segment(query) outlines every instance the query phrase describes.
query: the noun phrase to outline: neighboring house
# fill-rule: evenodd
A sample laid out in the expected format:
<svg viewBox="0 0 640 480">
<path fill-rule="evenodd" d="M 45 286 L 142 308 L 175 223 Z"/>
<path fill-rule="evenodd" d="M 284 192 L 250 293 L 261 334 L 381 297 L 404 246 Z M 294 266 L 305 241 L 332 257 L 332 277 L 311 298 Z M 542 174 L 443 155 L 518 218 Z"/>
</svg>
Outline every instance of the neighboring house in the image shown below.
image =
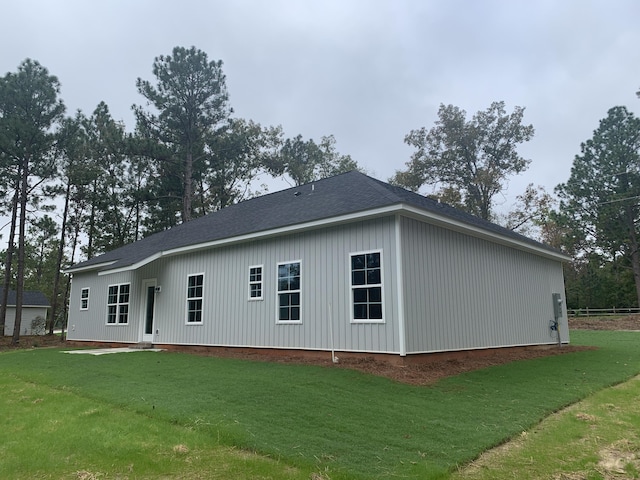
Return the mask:
<svg viewBox="0 0 640 480">
<path fill-rule="evenodd" d="M 21 320 L 20 335 L 42 335 L 46 333 L 45 328 L 48 312 L 50 305 L 48 300 L 42 292 L 38 291 L 24 291 L 23 296 Z M 16 292 L 10 290 L 8 296 L 5 323 L 4 336 L 12 336 L 14 332 L 16 307 Z M 0 302 L 3 297 L 3 288 L 0 286 Z"/>
<path fill-rule="evenodd" d="M 73 341 L 116 343 L 148 342 L 157 345 L 205 346 L 376 353 L 404 356 L 412 354 L 558 343 L 557 334 L 550 326 L 557 316 L 562 343 L 569 342 L 566 309 L 554 313 L 553 296 L 564 298 L 563 262 L 570 259 L 554 249 L 436 201 L 356 172 L 352 172 L 248 200 L 72 266 L 66 271 L 73 274 L 67 339 Z"/>
</svg>

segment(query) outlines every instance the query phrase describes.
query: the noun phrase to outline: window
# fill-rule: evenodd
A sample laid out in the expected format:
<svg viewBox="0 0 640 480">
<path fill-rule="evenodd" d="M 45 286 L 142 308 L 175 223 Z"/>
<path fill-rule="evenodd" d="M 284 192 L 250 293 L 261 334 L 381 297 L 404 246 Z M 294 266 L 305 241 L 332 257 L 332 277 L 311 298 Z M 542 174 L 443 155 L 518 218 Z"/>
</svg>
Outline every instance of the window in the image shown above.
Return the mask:
<svg viewBox="0 0 640 480">
<path fill-rule="evenodd" d="M 188 275 L 187 296 L 187 324 L 197 324 L 202 323 L 203 291 L 203 284 L 204 274 Z"/>
<path fill-rule="evenodd" d="M 128 324 L 130 288 L 130 284 L 121 284 L 117 285 L 110 285 L 108 288 L 107 315 L 107 324 Z"/>
<path fill-rule="evenodd" d="M 80 310 L 88 310 L 89 306 L 89 288 L 83 288 L 81 289 L 80 300 Z"/>
<path fill-rule="evenodd" d="M 277 280 L 278 298 L 278 316 L 277 318 L 279 322 L 301 322 L 300 311 L 300 278 L 301 266 L 300 262 L 278 264 L 278 276 Z"/>
<path fill-rule="evenodd" d="M 370 252 L 372 253 L 351 254 L 351 281 L 353 308 L 352 317 L 354 322 L 367 321 L 383 321 L 382 282 L 381 252 Z"/>
<path fill-rule="evenodd" d="M 262 276 L 263 266 L 250 266 L 249 269 L 249 300 L 263 300 L 263 289 Z"/>
</svg>

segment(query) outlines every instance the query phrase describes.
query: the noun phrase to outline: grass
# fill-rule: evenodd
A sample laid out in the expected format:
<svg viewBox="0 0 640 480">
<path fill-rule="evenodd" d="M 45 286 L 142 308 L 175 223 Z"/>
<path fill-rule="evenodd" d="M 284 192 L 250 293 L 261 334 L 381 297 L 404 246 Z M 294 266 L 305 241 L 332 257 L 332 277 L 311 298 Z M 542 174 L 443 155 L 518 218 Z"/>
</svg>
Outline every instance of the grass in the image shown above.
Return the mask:
<svg viewBox="0 0 640 480">
<path fill-rule="evenodd" d="M 635 479 L 640 478 L 640 403 L 640 377 L 614 387 L 600 391 L 581 402 L 545 419 L 530 431 L 522 433 L 516 440 L 484 454 L 476 462 L 454 474 L 451 480 L 497 480 L 507 478 L 516 478 L 526 480 L 544 480 L 553 478 L 576 479 L 589 479 L 618 478 Z"/>
<path fill-rule="evenodd" d="M 8 479 L 65 478 L 89 479 L 108 478 L 179 478 L 298 479 L 309 478 L 301 472 L 264 457 L 235 449 L 217 445 L 206 435 L 196 429 L 151 419 L 103 402 L 87 399 L 68 391 L 21 381 L 5 374 L 0 381 L 3 393 L 0 404 L 4 413 L 0 438 L 0 477 Z"/>
<path fill-rule="evenodd" d="M 192 452 L 227 452 L 240 456 L 241 462 L 266 462 L 247 478 L 327 478 L 335 480 L 366 478 L 448 478 L 457 467 L 475 459 L 480 453 L 536 426 L 544 417 L 593 393 L 626 380 L 640 372 L 639 334 L 630 332 L 603 332 L 572 331 L 572 343 L 595 345 L 600 349 L 502 365 L 446 379 L 431 387 L 415 387 L 343 369 L 266 363 L 175 354 L 145 352 L 102 356 L 64 355 L 53 349 L 13 352 L 0 355 L 0 379 L 11 378 L 17 391 L 24 385 L 69 397 L 63 403 L 88 402 L 68 412 L 56 407 L 45 408 L 51 419 L 73 417 L 97 407 L 122 414 L 124 419 L 106 412 L 74 430 L 96 428 L 109 432 L 105 425 L 134 425 L 138 420 L 142 423 L 130 431 L 113 433 L 113 446 L 93 446 L 84 439 L 74 441 L 86 446 L 98 471 L 110 472 L 111 477 L 124 476 L 133 462 L 135 478 L 152 478 L 161 471 L 171 478 L 174 472 L 190 466 L 175 459 L 172 447 L 183 444 Z M 160 443 L 149 442 L 148 450 L 129 455 L 128 449 L 137 446 L 134 433 L 145 430 L 147 423 L 155 429 L 175 428 L 175 434 L 159 433 Z M 35 404 L 25 401 L 23 415 L 14 414 L 12 405 L 2 407 L 18 425 L 49 401 Z M 171 461 L 158 467 L 138 465 L 132 459 L 145 457 L 145 452 L 160 452 Z M 72 445 L 62 445 L 55 457 L 62 463 L 57 472 L 73 472 L 79 463 L 65 465 L 63 460 L 73 454 Z M 1 462 L 0 477 L 14 479 L 24 466 L 7 467 Z M 34 445 L 30 473 L 46 473 L 55 463 L 40 468 Z M 195 474 L 208 471 L 206 463 L 179 478 L 200 478 Z M 56 444 L 62 433 L 54 433 L 46 445 Z M 112 470 L 95 463 L 104 457 Z M 118 455 L 120 443 L 124 451 L 122 460 Z M 260 456 L 245 454 L 240 452 L 258 452 Z M 41 419 L 34 427 L 48 423 Z M 210 453 L 193 455 L 201 459 Z M 73 437 L 73 430 L 63 435 Z"/>
</svg>

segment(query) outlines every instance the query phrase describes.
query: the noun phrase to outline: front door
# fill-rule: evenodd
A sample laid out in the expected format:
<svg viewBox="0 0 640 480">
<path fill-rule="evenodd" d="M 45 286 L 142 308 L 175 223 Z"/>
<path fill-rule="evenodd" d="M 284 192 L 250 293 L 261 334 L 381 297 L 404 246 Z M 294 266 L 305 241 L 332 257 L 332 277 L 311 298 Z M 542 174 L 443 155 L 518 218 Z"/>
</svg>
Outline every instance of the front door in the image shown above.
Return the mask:
<svg viewBox="0 0 640 480">
<path fill-rule="evenodd" d="M 144 308 L 143 315 L 143 332 L 142 341 L 144 342 L 153 343 L 154 335 L 155 321 L 154 323 L 155 311 L 156 283 L 155 280 L 145 280 L 143 283 L 143 290 L 145 296 L 143 304 Z"/>
</svg>

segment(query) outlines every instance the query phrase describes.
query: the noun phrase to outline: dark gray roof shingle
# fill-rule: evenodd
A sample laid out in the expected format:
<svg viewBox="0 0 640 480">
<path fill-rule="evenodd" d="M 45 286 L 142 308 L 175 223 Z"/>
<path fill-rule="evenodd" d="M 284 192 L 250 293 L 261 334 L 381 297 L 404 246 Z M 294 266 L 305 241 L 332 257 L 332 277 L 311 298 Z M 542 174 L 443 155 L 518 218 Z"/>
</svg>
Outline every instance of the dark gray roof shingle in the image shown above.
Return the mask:
<svg viewBox="0 0 640 480">
<path fill-rule="evenodd" d="M 554 252 L 559 253 L 551 248 L 504 228 L 434 200 L 375 179 L 356 171 L 350 172 L 244 201 L 208 215 L 155 234 L 138 241 L 73 266 L 71 270 L 114 262 L 108 269 L 131 266 L 159 252 L 184 247 L 315 221 L 401 204 L 405 204 L 491 232 Z"/>
<path fill-rule="evenodd" d="M 23 306 L 38 306 L 49 307 L 50 304 L 46 296 L 40 291 L 23 291 Z M 7 306 L 16 306 L 16 292 L 13 290 L 9 290 L 8 295 Z M 0 287 L 0 300 L 2 299 L 4 290 L 3 287 Z"/>
</svg>

